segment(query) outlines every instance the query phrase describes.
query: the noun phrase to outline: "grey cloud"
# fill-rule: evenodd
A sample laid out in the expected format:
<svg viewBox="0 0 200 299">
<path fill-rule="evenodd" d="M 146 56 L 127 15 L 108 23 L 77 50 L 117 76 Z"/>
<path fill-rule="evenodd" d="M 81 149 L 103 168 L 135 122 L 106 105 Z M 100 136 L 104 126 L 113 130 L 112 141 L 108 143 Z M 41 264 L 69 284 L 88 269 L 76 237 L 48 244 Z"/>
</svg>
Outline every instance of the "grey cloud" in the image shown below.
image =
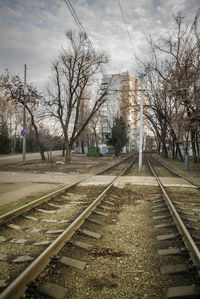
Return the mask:
<svg viewBox="0 0 200 299">
<path fill-rule="evenodd" d="M 0 69 L 7 67 L 20 73 L 25 62 L 28 66 L 29 80 L 41 88 L 44 81 L 48 78 L 51 61 L 58 55 L 60 48 L 66 44 L 65 35 L 65 31 L 69 29 L 78 29 L 63 0 L 47 0 L 43 1 L 37 0 L 9 0 L 0 2 Z M 109 65 L 108 70 L 117 69 L 133 71 L 136 64 L 132 58 L 132 51 L 126 27 L 123 21 L 117 1 L 111 0 L 104 1 L 94 0 L 74 0 L 72 3 L 77 14 L 89 37 L 97 50 L 107 51 L 111 59 L 112 66 Z M 145 36 L 151 35 L 154 38 L 172 29 L 173 23 L 172 13 L 182 9 L 186 15 L 188 22 L 191 22 L 198 8 L 198 0 L 192 0 L 188 1 L 182 0 L 171 0 L 167 1 L 163 0 L 121 0 L 121 3 L 132 40 L 136 54 L 143 58 L 148 55 L 148 50 Z"/>
</svg>

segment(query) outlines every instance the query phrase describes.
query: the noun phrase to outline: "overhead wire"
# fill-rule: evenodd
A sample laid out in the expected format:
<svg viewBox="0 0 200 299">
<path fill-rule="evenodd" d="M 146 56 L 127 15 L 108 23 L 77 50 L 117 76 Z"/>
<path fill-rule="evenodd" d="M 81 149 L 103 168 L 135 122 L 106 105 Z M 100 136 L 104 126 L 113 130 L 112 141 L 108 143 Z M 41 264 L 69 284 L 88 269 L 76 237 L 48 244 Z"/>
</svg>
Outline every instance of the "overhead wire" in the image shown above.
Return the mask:
<svg viewBox="0 0 200 299">
<path fill-rule="evenodd" d="M 71 0 L 64 0 L 64 1 L 68 8 L 71 14 L 78 26 L 80 30 L 83 34 L 87 43 L 93 54 L 93 55 L 97 56 L 97 54 L 87 34 L 77 14 L 70 1 Z M 101 63 L 100 66 L 103 73 L 105 73 L 105 69 L 103 67 Z"/>
<path fill-rule="evenodd" d="M 200 15 L 200 8 L 199 8 L 195 16 L 194 21 L 193 21 L 189 31 L 186 37 L 185 44 L 184 44 L 180 58 L 181 59 L 183 57 L 184 53 L 187 49 L 188 45 L 190 41 L 192 32 L 194 31 L 197 25 L 198 20 Z"/>
<path fill-rule="evenodd" d="M 126 27 L 126 29 L 129 39 L 133 53 L 135 56 L 135 52 L 132 38 L 129 31 L 127 22 L 126 21 L 122 7 L 120 3 L 120 0 L 117 0 L 120 10 L 123 21 Z"/>
</svg>

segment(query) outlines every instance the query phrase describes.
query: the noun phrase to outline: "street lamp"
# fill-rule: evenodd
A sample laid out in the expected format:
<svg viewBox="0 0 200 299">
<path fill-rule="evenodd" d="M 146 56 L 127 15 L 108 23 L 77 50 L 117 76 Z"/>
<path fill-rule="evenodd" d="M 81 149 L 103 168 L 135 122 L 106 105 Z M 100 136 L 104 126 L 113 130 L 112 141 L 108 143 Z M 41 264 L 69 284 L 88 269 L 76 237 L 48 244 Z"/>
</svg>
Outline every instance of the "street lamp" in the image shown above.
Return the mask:
<svg viewBox="0 0 200 299">
<path fill-rule="evenodd" d="M 143 143 L 143 83 L 141 79 L 141 93 L 140 110 L 140 131 L 139 148 L 139 171 L 141 170 L 142 164 L 142 159 Z"/>
</svg>

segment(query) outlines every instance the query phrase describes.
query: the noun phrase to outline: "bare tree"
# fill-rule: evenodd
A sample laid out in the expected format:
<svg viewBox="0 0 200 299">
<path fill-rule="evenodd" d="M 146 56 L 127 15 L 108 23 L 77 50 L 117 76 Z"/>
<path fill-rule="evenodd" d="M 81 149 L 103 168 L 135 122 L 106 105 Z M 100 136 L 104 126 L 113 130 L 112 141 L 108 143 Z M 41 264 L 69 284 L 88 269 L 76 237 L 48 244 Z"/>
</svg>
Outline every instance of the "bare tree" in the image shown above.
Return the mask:
<svg viewBox="0 0 200 299">
<path fill-rule="evenodd" d="M 91 131 L 91 138 L 93 142 L 93 146 L 94 144 L 95 146 L 98 151 L 99 145 L 99 143 L 102 137 L 102 125 L 104 117 L 102 114 L 101 110 L 98 110 L 97 113 L 94 114 L 89 125 L 89 127 Z"/>
<path fill-rule="evenodd" d="M 90 121 L 92 117 L 98 110 L 105 100 L 105 95 L 107 94 L 107 90 L 101 93 L 97 93 L 95 98 L 91 99 L 90 106 L 90 112 L 84 119 L 80 117 L 82 104 L 85 100 L 85 95 L 94 82 L 94 78 L 102 65 L 108 61 L 107 57 L 103 54 L 97 54 L 91 51 L 86 41 L 85 36 L 81 33 L 78 34 L 69 30 L 66 35 L 69 46 L 67 49 L 62 49 L 62 50 L 58 58 L 52 65 L 52 78 L 51 82 L 47 88 L 48 98 L 46 101 L 47 113 L 49 115 L 59 122 L 63 133 L 66 152 L 65 155 L 65 162 L 71 162 L 71 151 L 75 142 Z"/>
<path fill-rule="evenodd" d="M 170 146 L 172 147 L 173 157 L 178 153 L 182 160 L 182 154 L 180 148 L 180 142 L 191 141 L 194 162 L 197 162 L 197 156 L 199 152 L 198 143 L 198 135 L 200 122 L 199 87 L 199 81 L 200 65 L 199 58 L 200 48 L 199 35 L 197 31 L 197 27 L 200 11 L 199 9 L 190 28 L 184 25 L 184 18 L 181 12 L 177 13 L 174 17 L 176 28 L 174 32 L 159 38 L 156 42 L 149 38 L 149 43 L 151 51 L 151 61 L 147 62 L 141 62 L 143 66 L 142 74 L 146 81 L 150 92 L 147 92 L 148 104 L 147 116 L 155 129 L 158 137 L 162 143 L 165 154 L 168 155 L 166 145 L 167 139 L 171 140 Z M 160 124 L 157 129 L 155 124 Z M 188 139 L 188 132 L 190 136 Z"/>
<path fill-rule="evenodd" d="M 42 98 L 39 94 L 36 88 L 32 87 L 31 85 L 27 85 L 27 89 L 25 97 L 25 104 L 24 101 L 24 87 L 23 83 L 18 75 L 12 74 L 7 70 L 0 76 L 0 91 L 4 98 L 6 98 L 14 103 L 20 105 L 18 104 L 24 105 L 24 104 L 30 118 L 30 121 L 35 133 L 36 139 L 41 157 L 42 160 L 45 160 L 44 151 L 44 146 L 40 138 L 39 125 L 39 121 L 40 119 L 38 111 L 38 107 Z"/>
<path fill-rule="evenodd" d="M 8 134 L 8 136 L 10 140 L 10 151 L 13 152 L 14 152 L 16 146 L 17 136 L 17 132 L 19 132 L 19 128 L 22 122 L 21 107 L 12 101 L 6 98 L 4 98 L 0 96 L 0 121 L 2 126 L 3 124 L 7 128 Z"/>
</svg>

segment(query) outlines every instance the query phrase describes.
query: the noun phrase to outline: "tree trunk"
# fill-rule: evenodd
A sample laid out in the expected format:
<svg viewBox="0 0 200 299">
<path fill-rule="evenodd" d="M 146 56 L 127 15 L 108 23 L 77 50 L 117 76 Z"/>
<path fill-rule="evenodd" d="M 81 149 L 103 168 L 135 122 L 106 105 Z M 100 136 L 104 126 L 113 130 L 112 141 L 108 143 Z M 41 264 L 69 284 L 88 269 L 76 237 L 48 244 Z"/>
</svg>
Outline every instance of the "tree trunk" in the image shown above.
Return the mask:
<svg viewBox="0 0 200 299">
<path fill-rule="evenodd" d="M 166 122 L 164 122 L 163 126 L 161 128 L 161 135 L 162 151 L 162 155 L 164 155 L 167 159 L 168 157 L 168 153 L 166 145 L 166 130 L 167 132 L 166 126 Z"/>
<path fill-rule="evenodd" d="M 117 147 L 114 147 L 115 151 L 115 156 L 118 157 L 119 157 L 120 153 Z"/>
<path fill-rule="evenodd" d="M 166 145 L 165 136 L 161 136 L 162 138 L 162 142 L 161 140 L 162 144 L 162 155 L 164 155 L 167 159 L 168 157 L 168 153 Z"/>
<path fill-rule="evenodd" d="M 159 155 L 161 151 L 161 144 L 160 140 L 157 140 L 157 149 Z"/>
<path fill-rule="evenodd" d="M 81 141 L 81 146 L 82 154 L 86 153 L 85 152 L 84 147 L 84 141 Z"/>
<path fill-rule="evenodd" d="M 36 139 L 38 144 L 40 156 L 41 156 L 41 160 L 44 161 L 45 161 L 45 153 L 44 155 L 45 150 L 40 141 L 39 134 L 36 134 Z"/>
<path fill-rule="evenodd" d="M 42 161 L 45 161 L 45 157 L 44 150 L 45 152 L 43 145 L 41 144 L 39 134 L 36 126 L 34 125 L 33 124 L 35 131 L 37 144 L 38 144 L 39 151 L 41 158 Z"/>
<path fill-rule="evenodd" d="M 168 153 L 167 148 L 165 142 L 164 142 L 162 147 L 163 151 L 163 155 L 167 158 L 168 158 Z"/>
<path fill-rule="evenodd" d="M 175 158 L 175 143 L 173 139 L 172 147 L 172 151 L 173 161 Z"/>
<path fill-rule="evenodd" d="M 39 134 L 36 134 L 36 140 L 38 144 L 39 151 L 41 158 L 42 161 L 45 161 L 46 160 L 45 156 L 45 152 L 44 154 L 45 150 L 40 141 Z"/>
<path fill-rule="evenodd" d="M 65 158 L 65 163 L 71 163 L 71 147 L 66 147 Z"/>
<path fill-rule="evenodd" d="M 119 157 L 119 152 L 117 151 L 115 151 L 115 156 L 118 157 Z"/>
<path fill-rule="evenodd" d="M 65 147 L 65 143 L 63 143 L 62 156 L 64 157 L 65 156 L 65 152 L 66 148 Z"/>
<path fill-rule="evenodd" d="M 40 149 L 41 160 L 43 161 L 47 160 L 45 158 L 44 150 Z"/>
<path fill-rule="evenodd" d="M 34 127 L 36 139 L 37 145 L 38 143 L 39 152 L 41 156 L 41 160 L 44 161 L 45 161 L 44 148 L 41 142 L 40 143 L 40 138 L 37 125 L 36 125 L 33 113 L 32 112 L 27 105 L 26 108 L 28 111 L 31 117 L 31 122 L 33 127 Z"/>
<path fill-rule="evenodd" d="M 200 162 L 200 150 L 198 140 L 198 134 L 196 134 L 196 138 L 195 139 L 197 151 L 198 162 Z"/>
<path fill-rule="evenodd" d="M 49 148 L 50 154 L 50 161 L 52 162 L 53 161 L 52 156 L 52 144 L 50 144 L 50 150 Z"/>
<path fill-rule="evenodd" d="M 66 143 L 65 141 L 65 163 L 71 163 L 71 154 L 72 146 L 69 141 L 67 135 L 65 138 Z"/>
<path fill-rule="evenodd" d="M 195 131 L 193 130 L 191 130 L 191 142 L 192 146 L 193 160 L 196 164 L 197 162 L 197 156 L 195 142 Z"/>
</svg>

